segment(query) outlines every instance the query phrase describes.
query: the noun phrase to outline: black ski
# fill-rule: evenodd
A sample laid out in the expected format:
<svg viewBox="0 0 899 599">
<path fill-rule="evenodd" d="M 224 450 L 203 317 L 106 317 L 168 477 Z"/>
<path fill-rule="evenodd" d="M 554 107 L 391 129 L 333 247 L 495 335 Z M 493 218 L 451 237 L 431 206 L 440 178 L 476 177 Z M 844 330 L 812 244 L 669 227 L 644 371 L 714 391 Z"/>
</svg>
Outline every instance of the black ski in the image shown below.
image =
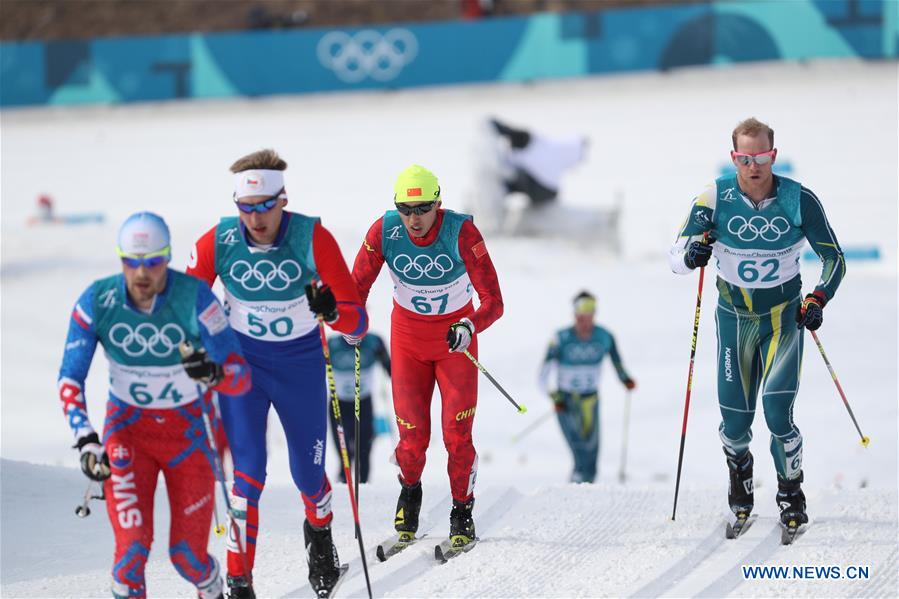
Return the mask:
<svg viewBox="0 0 899 599">
<path fill-rule="evenodd" d="M 781 523 L 782 530 L 781 533 L 781 545 L 791 545 L 797 537 L 803 534 L 807 528 L 807 524 L 795 524 L 794 520 L 789 524 Z M 793 523 L 793 526 L 789 525 Z"/>
<path fill-rule="evenodd" d="M 439 544 L 435 546 L 435 559 L 441 563 L 445 563 L 451 559 L 457 557 L 462 554 L 471 551 L 477 543 L 480 540 L 476 537 L 463 546 L 454 546 L 450 539 L 446 539 Z"/>
<path fill-rule="evenodd" d="M 324 599 L 332 597 L 340 585 L 342 583 L 349 568 L 349 564 L 342 564 L 339 569 L 339 576 L 330 588 L 324 587 L 317 588 L 313 587 L 317 597 L 321 599 Z"/>
<path fill-rule="evenodd" d="M 726 524 L 725 535 L 726 539 L 735 539 L 751 527 L 756 519 L 756 516 L 745 513 L 739 513 L 733 523 L 729 522 Z"/>
<path fill-rule="evenodd" d="M 379 561 L 383 562 L 395 555 L 403 551 L 423 538 L 427 536 L 427 533 L 417 536 L 409 536 L 411 533 L 399 533 L 392 536 L 378 545 L 376 549 L 376 554 Z"/>
</svg>

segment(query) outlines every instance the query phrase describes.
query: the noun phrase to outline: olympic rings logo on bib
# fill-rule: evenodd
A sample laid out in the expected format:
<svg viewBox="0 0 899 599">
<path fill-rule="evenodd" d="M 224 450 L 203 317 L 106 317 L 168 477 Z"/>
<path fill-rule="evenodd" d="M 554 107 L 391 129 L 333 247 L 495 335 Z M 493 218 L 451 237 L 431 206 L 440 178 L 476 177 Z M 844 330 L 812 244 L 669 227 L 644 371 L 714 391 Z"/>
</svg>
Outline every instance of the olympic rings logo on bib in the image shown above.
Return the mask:
<svg viewBox="0 0 899 599">
<path fill-rule="evenodd" d="M 753 216 L 748 220 L 742 216 L 737 215 L 731 218 L 727 226 L 727 230 L 732 234 L 736 235 L 741 241 L 750 242 L 760 238 L 765 241 L 772 242 L 777 241 L 790 230 L 790 225 L 786 218 L 778 215 L 769 221 L 764 216 Z"/>
<path fill-rule="evenodd" d="M 432 258 L 424 253 L 413 258 L 406 254 L 398 254 L 393 261 L 393 267 L 397 273 L 402 275 L 410 280 L 418 280 L 424 277 L 434 280 L 439 279 L 451 271 L 452 271 L 454 264 L 451 258 L 444 253 Z"/>
<path fill-rule="evenodd" d="M 269 260 L 261 260 L 253 264 L 243 260 L 239 260 L 233 263 L 229 272 L 232 279 L 248 291 L 257 291 L 265 287 L 273 291 L 282 291 L 287 289 L 291 283 L 298 281 L 302 274 L 302 269 L 298 263 L 290 258 L 277 264 Z"/>
<path fill-rule="evenodd" d="M 151 323 L 142 323 L 133 329 L 127 323 L 117 323 L 109 330 L 109 338 L 112 344 L 120 349 L 127 355 L 131 357 L 139 357 L 145 355 L 148 351 L 153 357 L 164 358 L 170 355 L 186 338 L 184 331 L 177 324 L 169 323 L 159 329 Z"/>
</svg>

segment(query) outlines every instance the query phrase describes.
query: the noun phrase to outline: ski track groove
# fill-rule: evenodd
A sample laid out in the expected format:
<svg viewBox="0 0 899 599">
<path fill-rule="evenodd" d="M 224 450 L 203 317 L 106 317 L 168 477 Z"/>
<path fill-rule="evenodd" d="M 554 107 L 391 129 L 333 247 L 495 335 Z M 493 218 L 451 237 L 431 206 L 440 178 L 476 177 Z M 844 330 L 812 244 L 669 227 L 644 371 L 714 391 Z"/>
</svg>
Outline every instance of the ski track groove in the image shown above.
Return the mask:
<svg viewBox="0 0 899 599">
<path fill-rule="evenodd" d="M 633 496 L 615 494 L 613 503 L 596 503 L 585 519 L 596 524 L 592 526 L 582 526 L 571 529 L 565 534 L 546 544 L 569 547 L 580 546 L 588 550 L 594 547 L 617 543 L 620 536 L 640 527 L 640 523 L 637 519 L 623 518 L 619 515 L 635 500 Z M 557 578 L 564 577 L 566 573 L 579 571 L 584 562 L 594 557 L 589 550 L 577 554 L 576 558 L 563 561 L 551 559 L 552 555 L 541 554 L 539 558 L 533 561 L 518 580 L 520 585 L 517 590 L 539 588 L 550 589 Z M 473 596 L 484 597 L 509 597 L 510 590 L 507 584 L 496 583 L 480 587 L 472 588 Z M 638 502 L 652 495 L 649 491 L 641 491 L 636 500 Z M 556 549 L 555 554 L 562 553 Z"/>
<path fill-rule="evenodd" d="M 736 552 L 737 558 L 733 566 L 727 568 L 723 574 L 714 580 L 694 596 L 699 597 L 708 597 L 712 598 L 729 596 L 730 593 L 744 582 L 741 567 L 745 564 L 762 564 L 781 547 L 781 526 L 776 520 L 772 529 L 749 552 Z M 768 518 L 759 518 L 762 522 L 766 521 L 771 522 Z M 797 542 L 802 537 L 796 537 Z M 759 521 L 754 526 L 760 525 Z"/>
<path fill-rule="evenodd" d="M 697 568 L 700 564 L 710 557 L 727 540 L 724 535 L 722 524 L 716 523 L 711 533 L 699 541 L 693 550 L 689 552 L 656 577 L 641 587 L 631 595 L 632 598 L 653 597 L 660 597 L 667 590 L 678 584 Z M 758 521 L 752 526 L 759 526 Z"/>
<path fill-rule="evenodd" d="M 876 569 L 872 567 L 873 575 L 866 585 L 859 589 L 853 589 L 852 593 L 847 596 L 854 597 L 885 597 L 887 598 L 899 596 L 899 547 L 893 545 L 892 549 L 883 561 Z"/>
<path fill-rule="evenodd" d="M 426 551 L 419 554 L 414 560 L 402 567 L 407 574 L 403 575 L 398 572 L 388 573 L 384 578 L 389 578 L 390 584 L 386 586 L 379 586 L 376 594 L 380 596 L 400 588 L 426 574 L 434 567 L 439 565 L 434 556 L 434 551 L 432 543 L 425 543 Z M 501 519 L 503 514 L 520 501 L 523 496 L 515 489 L 510 487 L 501 493 L 478 518 L 485 523 L 481 532 L 492 529 Z M 413 550 L 414 547 L 406 550 Z"/>
<path fill-rule="evenodd" d="M 425 524 L 418 529 L 423 533 L 427 533 L 437 525 L 437 520 L 445 508 L 446 501 L 451 501 L 451 495 L 445 495 L 428 510 L 420 520 L 420 524 Z M 361 585 L 364 590 L 364 573 L 360 557 L 357 553 L 354 558 L 348 562 L 350 567 L 347 575 L 341 585 L 342 590 L 346 591 L 349 585 L 357 578 L 361 578 Z M 375 552 L 377 544 L 366 547 L 366 554 L 373 595 L 375 594 L 375 577 L 376 571 L 375 566 L 383 564 L 378 560 Z M 312 590 L 307 580 L 303 585 L 282 595 L 284 599 L 309 596 Z M 352 548 L 357 549 L 358 543 L 354 537 Z M 385 539 L 380 539 L 374 543 L 379 543 Z M 343 593 L 338 592 L 338 596 Z"/>
</svg>

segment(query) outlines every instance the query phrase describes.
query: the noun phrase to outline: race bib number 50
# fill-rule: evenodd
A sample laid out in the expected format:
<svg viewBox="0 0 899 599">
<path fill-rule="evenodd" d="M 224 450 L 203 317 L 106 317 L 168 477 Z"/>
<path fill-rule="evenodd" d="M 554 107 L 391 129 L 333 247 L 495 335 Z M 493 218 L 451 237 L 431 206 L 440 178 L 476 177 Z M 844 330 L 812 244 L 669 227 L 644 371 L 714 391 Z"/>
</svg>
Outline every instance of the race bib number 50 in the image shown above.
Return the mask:
<svg viewBox="0 0 899 599">
<path fill-rule="evenodd" d="M 316 326 L 315 318 L 310 310 L 305 296 L 287 301 L 246 301 L 237 299 L 226 292 L 226 309 L 231 327 L 241 333 L 256 339 L 267 341 L 285 341 L 304 336 Z"/>
</svg>

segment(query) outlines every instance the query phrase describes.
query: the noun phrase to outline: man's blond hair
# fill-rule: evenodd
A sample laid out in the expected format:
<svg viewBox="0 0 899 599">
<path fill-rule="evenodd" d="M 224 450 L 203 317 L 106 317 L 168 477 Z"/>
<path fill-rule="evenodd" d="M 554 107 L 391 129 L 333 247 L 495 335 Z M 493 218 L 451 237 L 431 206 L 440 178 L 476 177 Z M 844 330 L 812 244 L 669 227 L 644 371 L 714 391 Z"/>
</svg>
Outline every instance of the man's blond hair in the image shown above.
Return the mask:
<svg viewBox="0 0 899 599">
<path fill-rule="evenodd" d="M 766 134 L 770 143 L 771 148 L 774 149 L 774 130 L 766 124 L 753 117 L 751 117 L 739 123 L 733 131 L 732 135 L 733 149 L 737 150 L 737 139 L 739 135 L 745 135 L 753 137 L 757 136 L 761 134 Z"/>
<path fill-rule="evenodd" d="M 272 149 L 263 149 L 240 158 L 231 165 L 230 172 L 235 173 L 253 169 L 272 170 L 284 171 L 287 167 L 287 163 Z"/>
</svg>

